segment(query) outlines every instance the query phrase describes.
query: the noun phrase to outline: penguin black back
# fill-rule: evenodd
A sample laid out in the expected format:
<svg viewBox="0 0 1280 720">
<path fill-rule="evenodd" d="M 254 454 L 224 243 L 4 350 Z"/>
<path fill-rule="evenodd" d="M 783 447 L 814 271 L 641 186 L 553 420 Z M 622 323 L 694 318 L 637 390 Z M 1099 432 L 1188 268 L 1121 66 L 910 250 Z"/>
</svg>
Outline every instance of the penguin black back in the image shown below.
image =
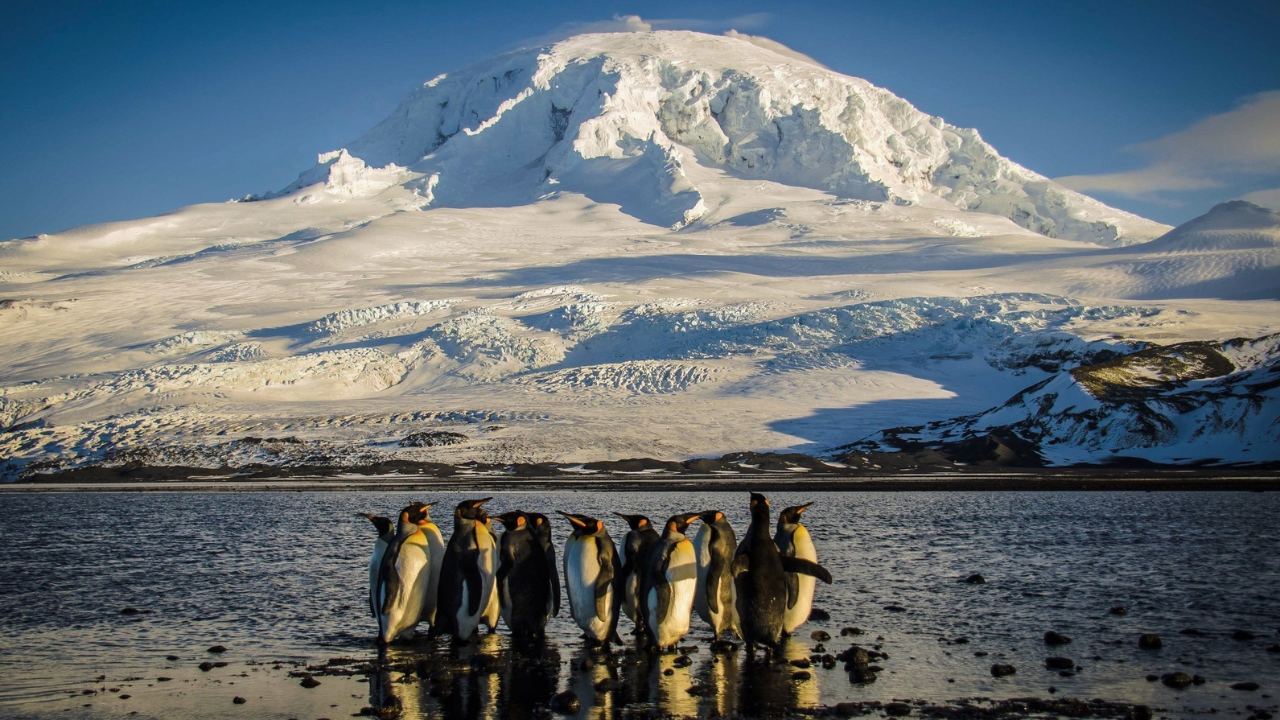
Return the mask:
<svg viewBox="0 0 1280 720">
<path fill-rule="evenodd" d="M 520 511 L 513 511 L 494 517 L 505 526 L 500 543 L 500 559 L 496 577 L 499 591 L 503 618 L 514 635 L 520 637 L 534 637 L 542 635 L 549 615 L 551 584 L 544 549 L 527 514 Z"/>
<path fill-rule="evenodd" d="M 444 556 L 438 589 L 438 600 L 436 618 L 436 627 L 432 627 L 432 635 L 444 633 L 453 635 L 456 640 L 464 640 L 474 633 L 474 628 L 468 628 L 465 637 L 459 637 L 465 628 L 459 627 L 459 616 L 474 617 L 477 623 L 482 607 L 484 579 L 480 569 L 480 550 L 477 537 L 477 523 L 483 523 L 487 516 L 481 505 L 492 498 L 484 498 L 476 500 L 464 500 L 456 506 L 454 514 L 454 531 L 448 543 Z"/>
</svg>

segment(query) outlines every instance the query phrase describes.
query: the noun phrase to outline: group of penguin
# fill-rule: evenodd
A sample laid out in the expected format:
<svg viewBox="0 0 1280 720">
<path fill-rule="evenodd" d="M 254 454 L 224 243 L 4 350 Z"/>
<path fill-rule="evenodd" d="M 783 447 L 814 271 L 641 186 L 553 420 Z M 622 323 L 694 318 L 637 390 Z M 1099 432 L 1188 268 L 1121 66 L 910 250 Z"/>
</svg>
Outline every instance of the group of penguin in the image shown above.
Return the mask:
<svg viewBox="0 0 1280 720">
<path fill-rule="evenodd" d="M 751 523 L 741 544 L 723 513 L 717 510 L 673 515 L 659 532 L 646 516 L 615 513 L 630 526 L 620 552 L 603 523 L 594 517 L 559 512 L 573 527 L 563 551 L 563 568 L 570 613 L 590 646 L 621 642 L 616 628 L 624 613 L 652 648 L 669 649 L 688 633 L 693 611 L 713 628 L 717 642 L 731 633 L 745 641 L 748 649 L 778 650 L 782 639 L 808 619 L 817 578 L 831 584 L 831 574 L 817 563 L 816 548 L 800 517 L 809 504 L 783 509 L 774 536 L 770 535 L 770 504 L 762 494 L 751 493 Z M 448 634 L 460 642 L 474 636 L 481 624 L 495 632 L 500 618 L 517 637 L 541 637 L 550 618 L 559 614 L 561 594 L 550 523 L 546 515 L 515 510 L 491 517 L 482 506 L 492 498 L 461 501 L 454 510 L 454 531 L 447 544 L 428 512 L 434 503 L 413 503 L 402 510 L 396 520 L 360 513 L 374 524 L 379 534 L 369 565 L 369 606 L 383 644 L 412 635 L 419 621 L 429 623 L 429 638 Z M 685 533 L 695 519 L 703 522 L 692 542 Z M 505 528 L 500 538 L 491 525 L 497 519 Z"/>
</svg>

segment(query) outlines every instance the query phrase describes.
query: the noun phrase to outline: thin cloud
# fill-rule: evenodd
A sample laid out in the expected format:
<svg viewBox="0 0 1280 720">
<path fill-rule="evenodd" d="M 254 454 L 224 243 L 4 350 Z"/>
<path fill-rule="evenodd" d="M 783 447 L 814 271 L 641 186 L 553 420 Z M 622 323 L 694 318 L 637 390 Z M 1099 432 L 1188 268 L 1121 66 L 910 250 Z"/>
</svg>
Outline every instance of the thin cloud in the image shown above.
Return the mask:
<svg viewBox="0 0 1280 720">
<path fill-rule="evenodd" d="M 1280 188 L 1269 189 L 1251 192 L 1241 197 L 1243 199 L 1274 210 L 1280 211 Z"/>
<path fill-rule="evenodd" d="M 1244 175 L 1267 175 L 1280 172 L 1280 90 L 1264 92 L 1244 98 L 1234 110 L 1208 117 L 1181 131 L 1128 148 L 1147 157 L 1149 162 L 1146 167 L 1125 172 L 1093 175 L 1076 175 L 1057 178 L 1057 182 L 1082 192 L 1097 191 L 1150 200 L 1159 200 L 1158 193 L 1197 190 L 1225 186 L 1232 178 Z"/>
<path fill-rule="evenodd" d="M 771 18 L 770 13 L 755 13 L 724 19 L 648 19 L 635 15 L 614 15 L 611 19 L 605 20 L 567 23 L 544 35 L 518 43 L 525 47 L 549 44 L 576 35 L 590 33 L 635 32 L 649 32 L 655 30 L 689 30 L 711 33 L 723 33 L 737 29 L 755 29 L 765 26 Z"/>
<path fill-rule="evenodd" d="M 794 50 L 780 43 L 765 37 L 745 34 L 731 28 L 722 34 L 729 37 L 741 39 L 784 56 L 821 67 L 827 69 L 824 65 L 809 56 Z"/>
</svg>

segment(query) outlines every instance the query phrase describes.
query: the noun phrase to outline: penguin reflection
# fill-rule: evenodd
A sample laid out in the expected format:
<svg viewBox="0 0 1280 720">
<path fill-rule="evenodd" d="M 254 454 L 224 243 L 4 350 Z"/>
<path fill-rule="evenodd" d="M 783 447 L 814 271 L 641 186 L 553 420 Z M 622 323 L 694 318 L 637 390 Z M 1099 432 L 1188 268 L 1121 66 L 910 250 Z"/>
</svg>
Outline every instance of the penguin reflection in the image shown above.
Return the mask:
<svg viewBox="0 0 1280 720">
<path fill-rule="evenodd" d="M 618 673 L 607 653 L 600 652 L 598 648 L 582 647 L 575 655 L 572 665 L 570 687 L 579 697 L 584 711 L 577 717 L 585 719 L 604 720 L 612 718 L 617 705 L 616 690 Z M 609 687 L 604 687 L 600 683 L 609 683 Z"/>
<path fill-rule="evenodd" d="M 540 639 L 512 638 L 510 659 L 501 666 L 498 705 L 502 717 L 512 720 L 530 720 L 544 717 L 552 698 L 558 690 L 560 663 L 560 657 L 555 648 Z"/>
</svg>

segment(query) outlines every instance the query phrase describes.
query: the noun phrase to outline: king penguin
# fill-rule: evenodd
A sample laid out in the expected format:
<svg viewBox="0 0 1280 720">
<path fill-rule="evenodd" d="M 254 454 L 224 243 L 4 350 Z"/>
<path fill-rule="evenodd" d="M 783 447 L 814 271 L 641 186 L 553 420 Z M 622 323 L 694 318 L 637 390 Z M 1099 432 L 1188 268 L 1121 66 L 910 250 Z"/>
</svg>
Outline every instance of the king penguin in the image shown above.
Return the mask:
<svg viewBox="0 0 1280 720">
<path fill-rule="evenodd" d="M 445 550 L 439 585 L 436 625 L 432 629 L 432 635 L 449 634 L 457 641 L 466 641 L 475 634 L 493 588 L 494 572 L 491 534 L 483 527 L 488 515 L 481 506 L 491 498 L 464 500 L 454 510 L 454 531 Z"/>
<path fill-rule="evenodd" d="M 369 580 L 368 598 L 371 617 L 378 618 L 376 599 L 378 582 L 378 574 L 383 556 L 387 548 L 396 537 L 395 524 L 388 518 L 359 512 L 358 515 L 367 519 L 374 525 L 378 534 L 368 566 Z"/>
<path fill-rule="evenodd" d="M 552 539 L 550 522 L 546 515 L 539 513 L 525 513 L 532 524 L 534 533 L 543 551 L 551 584 L 551 589 L 546 610 L 548 620 L 559 615 L 561 599 L 560 569 L 556 561 L 556 552 Z"/>
<path fill-rule="evenodd" d="M 640 585 L 646 562 L 646 554 L 658 541 L 660 537 L 649 519 L 643 515 L 628 515 L 615 512 L 614 514 L 627 521 L 630 528 L 620 549 L 622 564 L 622 580 L 624 589 L 623 612 L 635 625 L 635 631 L 637 635 L 644 633 L 644 616 L 640 594 Z"/>
<path fill-rule="evenodd" d="M 793 557 L 783 557 L 769 534 L 770 508 L 767 498 L 759 493 L 752 493 L 750 503 L 751 523 L 733 561 L 740 632 L 749 652 L 753 653 L 756 646 L 763 646 L 774 652 L 780 652 L 786 601 L 786 572 L 811 574 L 827 583 L 833 582 L 831 576 L 825 569 L 813 562 Z"/>
<path fill-rule="evenodd" d="M 674 646 L 689 630 L 697 581 L 696 559 L 692 544 L 684 534 L 690 523 L 699 516 L 696 512 L 671 516 L 664 525 L 663 533 L 648 554 L 643 581 L 641 585 L 647 632 L 652 646 L 662 649 Z"/>
<path fill-rule="evenodd" d="M 699 616 L 713 628 L 716 642 L 722 640 L 724 632 L 737 632 L 734 581 L 731 568 L 738 543 L 733 529 L 721 511 L 709 509 L 697 517 L 703 522 L 692 543 L 697 564 L 697 582 L 694 606 Z"/>
<path fill-rule="evenodd" d="M 582 630 L 589 645 L 620 641 L 616 633 L 622 596 L 621 579 L 621 566 L 614 543 L 603 523 L 595 518 L 558 511 L 572 524 L 573 530 L 566 542 L 564 554 L 564 572 L 571 615 Z"/>
<path fill-rule="evenodd" d="M 815 546 L 811 536 L 801 521 L 801 515 L 812 503 L 788 507 L 780 513 L 774 538 L 775 543 L 783 557 L 793 557 L 817 563 L 818 559 Z M 783 626 L 785 632 L 791 633 L 807 621 L 811 612 L 816 582 L 813 576 L 789 572 L 786 575 L 787 599 Z"/>
<path fill-rule="evenodd" d="M 512 511 L 495 517 L 506 527 L 500 538 L 500 560 L 496 576 L 497 593 L 500 599 L 501 617 L 515 637 L 542 637 L 549 617 L 548 610 L 552 585 L 543 548 L 527 514 L 520 511 Z"/>
<path fill-rule="evenodd" d="M 425 504 L 415 503 L 401 510 L 398 520 L 397 533 L 383 554 L 376 578 L 375 613 L 379 627 L 379 641 L 384 644 L 411 633 L 422 617 L 424 608 L 428 603 L 431 560 L 429 542 L 422 526 L 430 523 Z"/>
</svg>

